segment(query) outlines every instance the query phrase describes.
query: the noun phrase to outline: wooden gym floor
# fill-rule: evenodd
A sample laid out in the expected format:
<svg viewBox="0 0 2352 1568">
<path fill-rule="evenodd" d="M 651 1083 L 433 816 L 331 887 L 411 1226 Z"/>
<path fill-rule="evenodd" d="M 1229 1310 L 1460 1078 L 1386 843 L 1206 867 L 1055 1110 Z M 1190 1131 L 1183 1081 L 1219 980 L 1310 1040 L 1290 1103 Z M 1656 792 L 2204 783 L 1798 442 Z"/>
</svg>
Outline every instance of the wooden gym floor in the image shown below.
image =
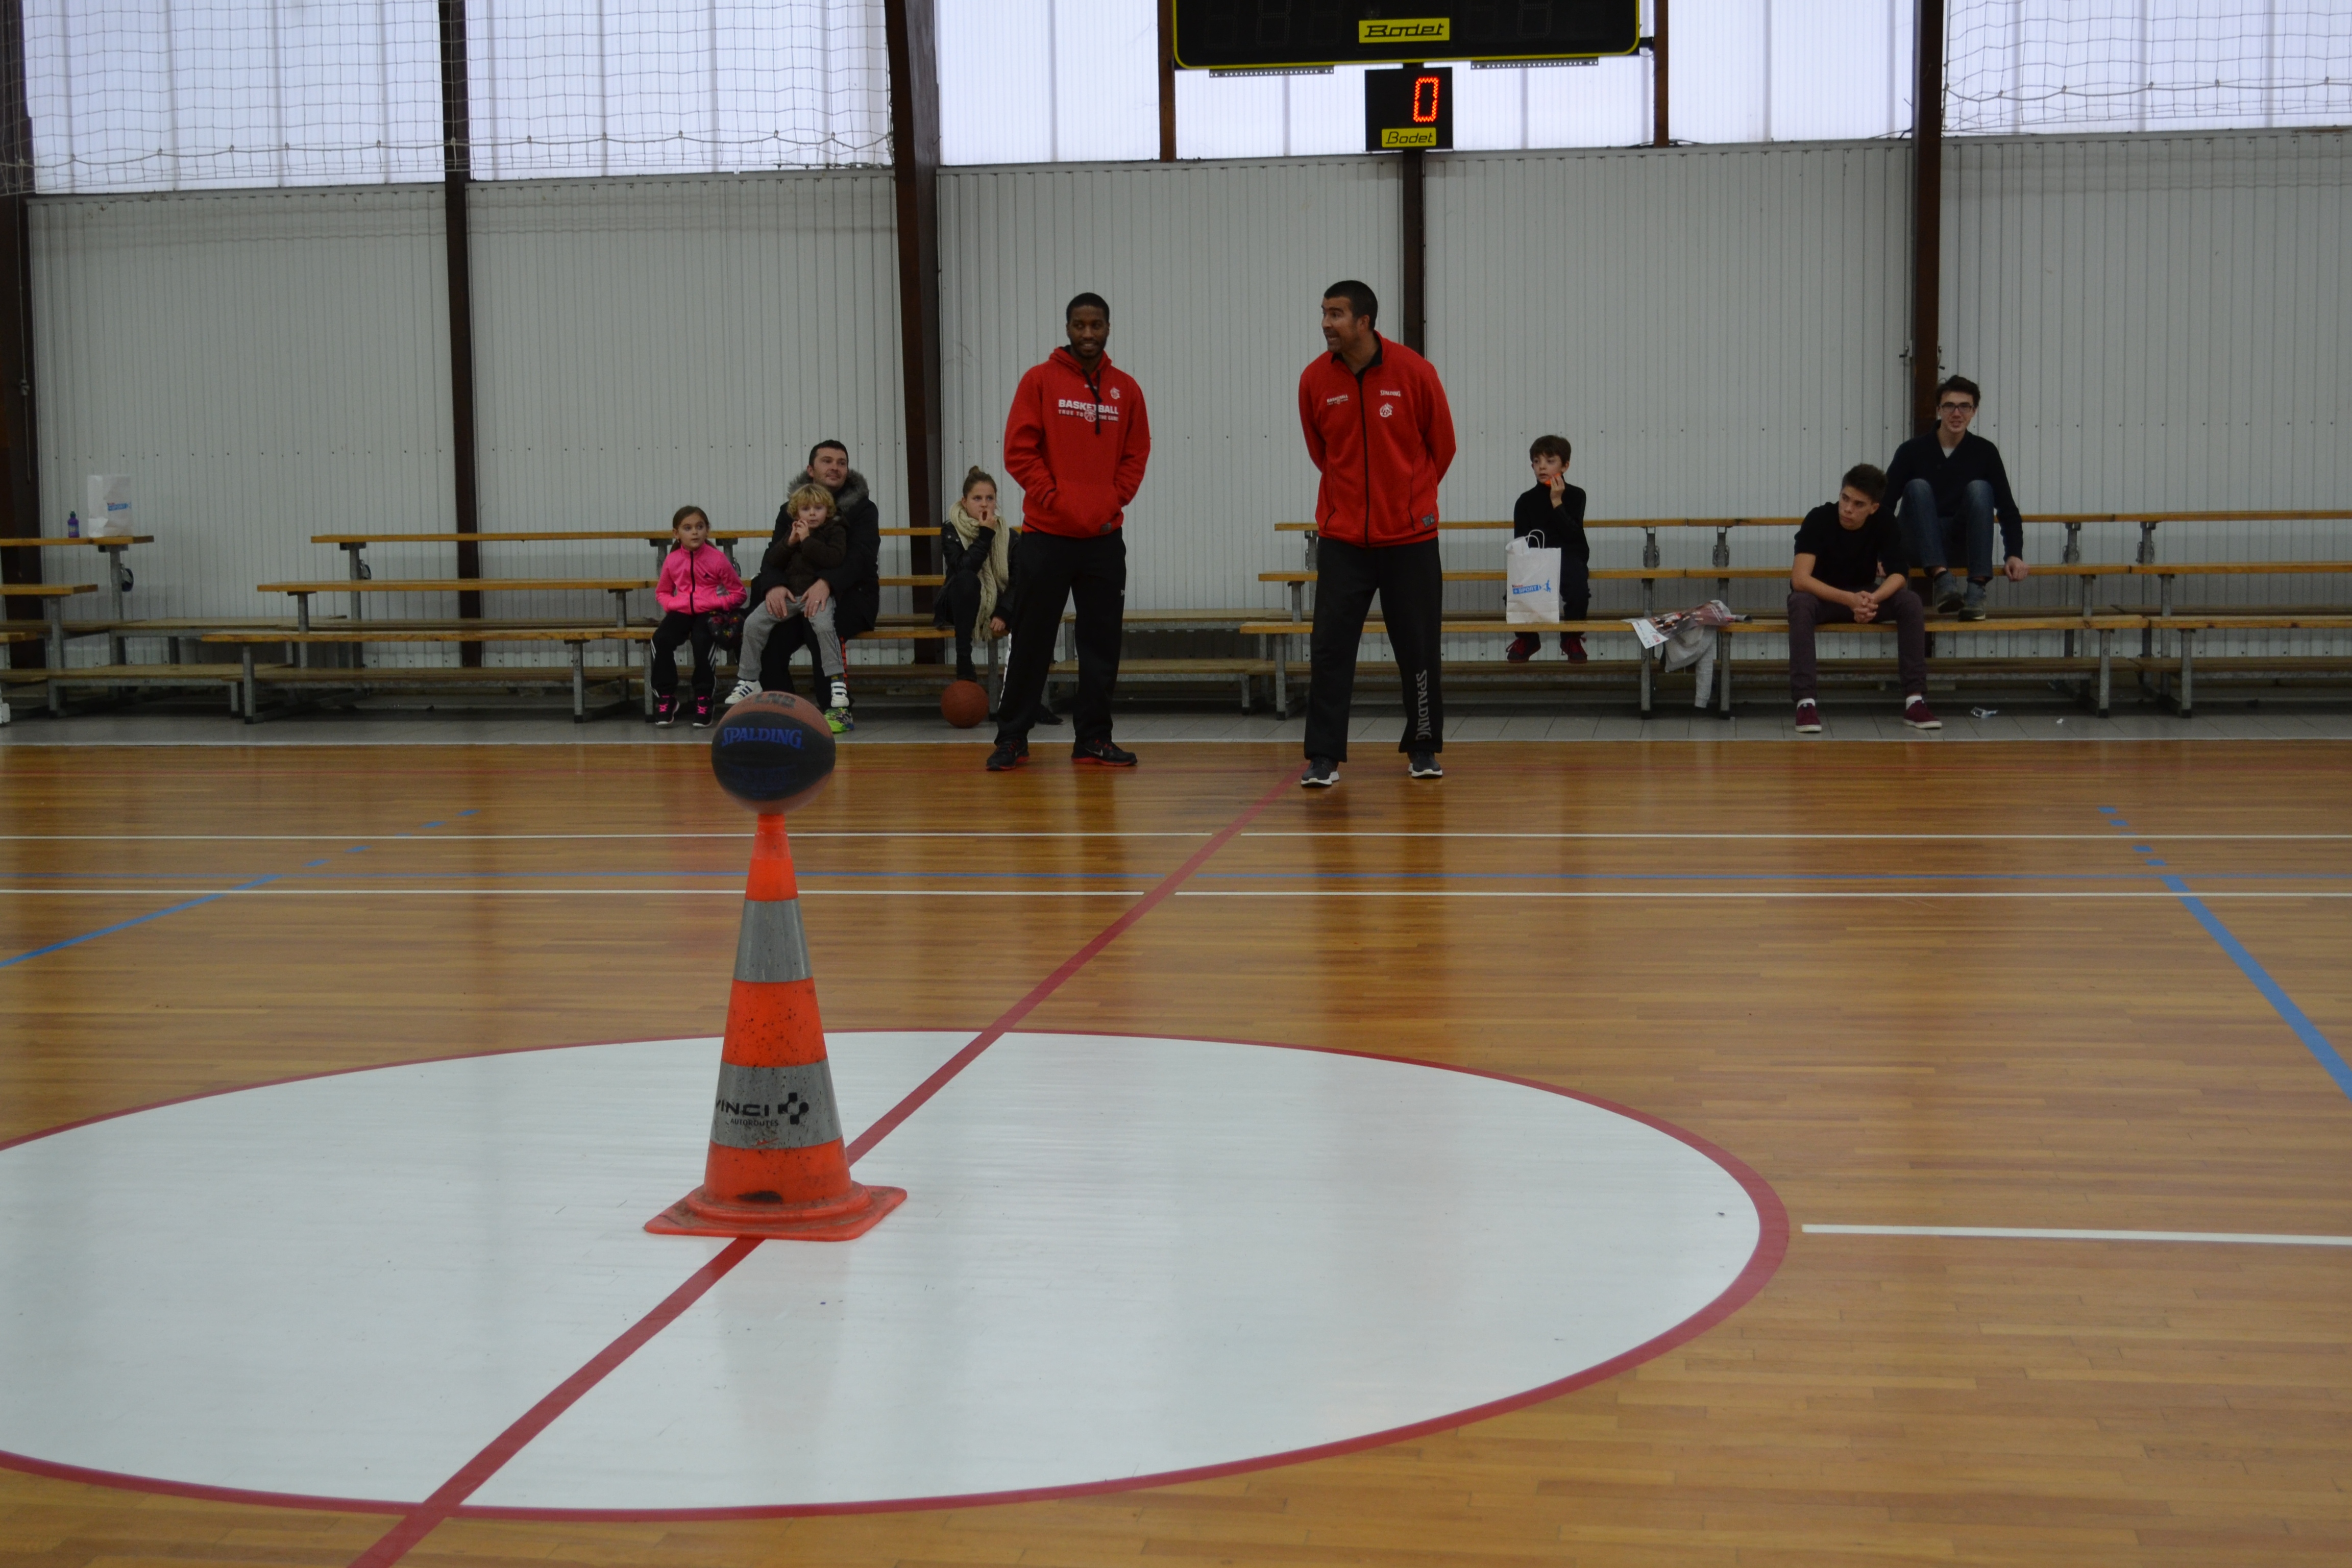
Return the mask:
<svg viewBox="0 0 2352 1568">
<path fill-rule="evenodd" d="M 1791 1230 L 1779 1272 L 1728 1319 L 1621 1375 L 1475 1424 L 1367 1450 L 1170 1487 L 983 1507 L 785 1518 L 620 1522 L 449 1518 L 404 1557 L 422 1564 L 1041 1563 L 1444 1564 L 2317 1563 L 2352 1557 L 2352 1248 L 2213 1237 L 2352 1237 L 2352 744 L 2204 742 L 2092 746 L 1467 745 L 1441 784 L 1410 784 L 1391 752 L 1363 745 L 1333 793 L 1298 792 L 1288 747 L 1158 745 L 1131 775 L 1073 771 L 1047 746 L 1024 775 L 985 776 L 968 747 L 849 748 L 831 792 L 793 821 L 813 953 L 830 1029 L 982 1030 L 1024 1005 L 1024 1029 L 1272 1041 L 1412 1058 L 1558 1083 L 1684 1127 L 1754 1167 L 1785 1202 Z M 155 1101 L 332 1069 L 526 1047 L 717 1034 L 723 1020 L 747 822 L 712 786 L 699 748 L 0 750 L 0 1141 Z M 0 1468 L 0 1565 L 349 1564 L 386 1534 L 387 1515 L 194 1500 Z M 1853 1234 L 1808 1226 L 2190 1233 L 2206 1240 Z"/>
</svg>

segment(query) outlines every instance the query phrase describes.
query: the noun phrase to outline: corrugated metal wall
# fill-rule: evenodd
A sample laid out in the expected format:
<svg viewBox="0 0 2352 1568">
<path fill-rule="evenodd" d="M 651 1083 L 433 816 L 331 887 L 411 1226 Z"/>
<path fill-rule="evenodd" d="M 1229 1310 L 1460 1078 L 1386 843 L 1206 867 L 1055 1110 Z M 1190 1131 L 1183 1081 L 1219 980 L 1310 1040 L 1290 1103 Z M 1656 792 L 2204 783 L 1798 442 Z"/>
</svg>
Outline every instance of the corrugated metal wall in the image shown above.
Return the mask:
<svg viewBox="0 0 2352 1568">
<path fill-rule="evenodd" d="M 1129 515 L 1129 604 L 1139 608 L 1279 605 L 1280 594 L 1255 582 L 1257 572 L 1297 565 L 1297 536 L 1277 542 L 1271 521 L 1309 515 L 1315 478 L 1298 433 L 1295 388 L 1300 370 L 1319 351 L 1320 290 L 1351 275 L 1392 296 L 1398 283 L 1399 188 L 1393 163 L 1358 158 L 1233 163 L 1139 164 L 956 170 L 940 176 L 946 463 L 955 479 L 973 462 L 1003 476 L 1001 446 L 1007 405 L 1021 374 L 1062 343 L 1063 305 L 1081 289 L 1103 293 L 1113 310 L 1109 354 L 1142 384 L 1155 439 L 1146 482 Z M 1019 490 L 1007 480 L 1006 500 L 1017 511 Z"/>
<path fill-rule="evenodd" d="M 859 172 L 486 184 L 475 188 L 472 227 L 484 530 L 665 528 L 677 506 L 699 504 L 719 529 L 769 526 L 817 439 L 841 438 L 871 484 L 887 525 L 906 521 L 891 184 L 887 175 Z M 487 576 L 651 576 L 658 565 L 650 548 L 627 542 L 484 546 Z M 488 613 L 565 616 L 606 606 L 602 595 L 501 595 Z M 887 540 L 884 571 L 906 571 L 904 541 Z M 755 545 L 738 551 L 747 574 L 758 559 Z M 633 601 L 639 614 L 656 609 L 647 592 Z"/>
<path fill-rule="evenodd" d="M 1587 490 L 1591 518 L 1797 513 L 1835 493 L 1838 475 L 1854 461 L 1885 462 L 1899 437 L 1908 290 L 1906 151 L 1892 142 L 1482 154 L 1433 161 L 1429 184 L 1430 354 L 1446 380 L 1462 449 L 1440 499 L 1447 517 L 1503 520 L 1530 479 L 1526 448 L 1541 433 L 1566 435 L 1576 449 L 1570 478 Z M 1506 533 L 1449 537 L 1449 566 L 1499 568 Z M 1715 542 L 1711 530 L 1662 532 L 1661 554 L 1668 565 L 1707 563 Z M 1641 531 L 1592 531 L 1594 566 L 1639 565 Z M 1748 565 L 1786 562 L 1785 535 L 1750 531 L 1734 537 L 1734 559 Z M 1602 584 L 1594 614 L 1638 605 L 1638 584 Z M 1500 600 L 1494 584 L 1454 584 L 1450 603 L 1491 607 Z M 1778 605 L 1786 590 L 1741 584 L 1740 604 Z M 1493 648 L 1472 643 L 1448 653 L 1493 658 Z M 1661 587 L 1662 603 L 1685 597 L 1677 585 Z"/>
<path fill-rule="evenodd" d="M 1952 143 L 1946 222 L 1946 363 L 1986 387 L 1979 427 L 2000 443 L 2026 510 L 2084 510 L 2313 509 L 2352 504 L 2352 433 L 2342 412 L 2352 395 L 2352 136 L 2342 132 L 1965 140 Z M 2352 522 L 2164 526 L 2157 548 L 2165 560 L 2342 559 L 2352 548 Z M 2252 577 L 2201 582 L 2192 596 L 2203 604 L 2308 604 L 2352 602 L 2352 584 L 2340 578 Z M 2091 527 L 2084 535 L 2086 560 L 2129 561 L 2138 534 L 2128 527 Z"/>
<path fill-rule="evenodd" d="M 1431 342 L 1464 437 L 1444 503 L 1451 517 L 1501 517 L 1525 481 L 1525 443 L 1546 429 L 1570 436 L 1594 515 L 1792 512 L 1828 496 L 1845 464 L 1891 454 L 1905 395 L 1906 151 L 1891 143 L 1457 155 L 1430 163 Z M 139 614 L 273 614 L 251 585 L 272 577 L 340 575 L 341 555 L 304 542 L 311 531 L 449 526 L 438 193 L 373 189 L 39 201 L 34 218 L 44 480 L 54 525 L 89 471 L 130 471 L 158 546 L 137 554 Z M 2337 427 L 2352 370 L 2341 261 L 2352 235 L 2342 132 L 1969 141 L 1950 153 L 1946 362 L 1987 384 L 1985 416 L 2028 510 L 2324 506 L 2352 502 L 2352 452 Z M 477 190 L 476 279 L 486 528 L 656 526 L 689 499 L 724 526 L 764 524 L 814 438 L 845 438 L 893 525 L 905 515 L 889 182 L 860 173 L 493 185 Z M 998 470 L 1004 406 L 1019 374 L 1058 342 L 1062 302 L 1084 288 L 1112 300 L 1114 356 L 1143 382 L 1158 443 L 1131 534 L 1137 607 L 1278 606 L 1255 574 L 1297 563 L 1297 542 L 1269 525 L 1308 514 L 1315 479 L 1296 434 L 1295 378 L 1314 353 L 1320 289 L 1350 273 L 1398 299 L 1396 164 L 1355 159 L 964 169 L 941 175 L 946 460 Z M 2159 542 L 2167 559 L 2344 554 L 2345 524 L 2242 531 L 2168 527 Z M 490 575 L 649 575 L 650 550 L 486 547 Z M 2343 603 L 2345 579 L 2254 579 L 2199 591 L 2206 601 Z M 446 549 L 377 552 L 378 574 L 448 572 Z M 1780 565 L 1785 537 L 1734 535 L 1737 563 Z M 601 599 L 494 602 L 493 613 L 588 613 Z M 1499 535 L 1448 542 L 1454 564 L 1494 565 Z M 1712 535 L 1665 535 L 1668 563 L 1704 563 Z M 1598 564 L 1634 564 L 1641 539 L 1598 534 Z M 2085 553 L 2124 559 L 2136 533 L 2092 530 Z M 2007 602 L 2063 603 L 2065 584 L 2043 578 Z M 2032 555 L 2055 557 L 2056 531 L 2034 530 Z M 1776 605 L 1780 590 L 1759 583 L 1740 602 Z M 442 595 L 384 611 L 449 610 Z"/>
<path fill-rule="evenodd" d="M 158 540 L 130 552 L 137 585 L 126 606 L 139 616 L 284 615 L 290 603 L 257 596 L 257 583 L 344 572 L 341 552 L 306 542 L 313 531 L 449 528 L 448 368 L 439 191 L 372 187 L 164 196 L 66 197 L 37 201 L 32 212 L 35 342 L 45 531 L 59 533 L 93 471 L 131 475 L 137 527 Z M 46 551 L 43 564 L 51 580 L 100 580 L 94 552 Z M 102 642 L 77 647 L 77 661 L 103 662 Z M 454 559 L 445 547 L 432 569 L 446 574 Z"/>
</svg>

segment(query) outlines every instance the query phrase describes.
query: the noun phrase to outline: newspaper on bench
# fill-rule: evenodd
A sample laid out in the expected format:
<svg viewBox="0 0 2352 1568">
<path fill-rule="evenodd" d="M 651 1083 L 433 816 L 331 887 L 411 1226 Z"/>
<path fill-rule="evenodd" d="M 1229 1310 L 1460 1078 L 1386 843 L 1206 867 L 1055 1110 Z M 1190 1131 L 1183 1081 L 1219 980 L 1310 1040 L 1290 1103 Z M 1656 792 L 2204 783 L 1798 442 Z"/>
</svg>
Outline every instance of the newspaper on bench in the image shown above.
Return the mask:
<svg viewBox="0 0 2352 1568">
<path fill-rule="evenodd" d="M 1697 635 L 1700 631 L 1745 621 L 1750 617 L 1732 612 L 1719 598 L 1696 607 L 1629 621 L 1644 652 L 1654 650 L 1673 640 L 1683 639 L 1694 647 L 1714 639 Z M 1669 666 L 1675 668 L 1691 661 L 1685 658 Z"/>
<path fill-rule="evenodd" d="M 1695 667 L 1694 706 L 1704 710 L 1713 685 L 1720 627 L 1748 619 L 1731 611 L 1721 600 L 1711 600 L 1695 608 L 1631 621 L 1646 658 L 1654 650 L 1664 673 Z"/>
</svg>

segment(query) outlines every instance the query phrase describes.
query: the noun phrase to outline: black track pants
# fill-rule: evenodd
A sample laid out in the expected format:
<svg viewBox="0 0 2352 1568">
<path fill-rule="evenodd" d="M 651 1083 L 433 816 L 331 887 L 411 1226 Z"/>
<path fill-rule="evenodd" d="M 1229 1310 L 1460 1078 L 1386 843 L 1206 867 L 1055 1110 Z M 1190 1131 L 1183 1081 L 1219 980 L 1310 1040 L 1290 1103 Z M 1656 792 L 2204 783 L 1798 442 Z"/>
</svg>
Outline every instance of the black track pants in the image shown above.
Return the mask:
<svg viewBox="0 0 2352 1568">
<path fill-rule="evenodd" d="M 1443 609 L 1443 577 L 1437 542 L 1366 549 L 1326 537 L 1318 542 L 1316 605 L 1311 638 L 1312 673 L 1307 716 L 1306 755 L 1345 760 L 1359 646 L 1372 598 L 1377 592 L 1402 681 L 1405 715 L 1399 750 L 1407 753 L 1442 751 L 1443 717 L 1440 640 Z"/>
<path fill-rule="evenodd" d="M 1118 531 L 1087 538 L 1069 538 L 1031 530 L 1023 531 L 1017 554 L 1013 646 L 1000 701 L 999 742 L 1025 741 L 1045 688 L 1066 603 L 1074 605 L 1079 688 L 1071 711 L 1076 741 L 1108 740 L 1112 734 L 1111 702 L 1120 656 L 1127 565 L 1124 538 Z"/>
<path fill-rule="evenodd" d="M 712 659 L 713 636 L 708 615 L 667 611 L 654 631 L 649 674 L 655 694 L 667 697 L 675 692 L 677 679 L 676 654 L 681 644 L 690 644 L 693 655 L 692 689 L 697 696 L 711 696 L 716 681 Z"/>
</svg>

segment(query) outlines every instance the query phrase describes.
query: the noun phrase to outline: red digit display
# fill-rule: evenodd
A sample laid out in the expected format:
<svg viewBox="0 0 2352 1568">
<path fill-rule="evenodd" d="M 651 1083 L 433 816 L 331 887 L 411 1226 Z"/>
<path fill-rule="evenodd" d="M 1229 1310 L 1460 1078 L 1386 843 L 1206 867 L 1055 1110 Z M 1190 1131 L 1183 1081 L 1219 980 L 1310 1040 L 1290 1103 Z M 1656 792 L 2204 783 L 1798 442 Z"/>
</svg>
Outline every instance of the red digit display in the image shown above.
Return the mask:
<svg viewBox="0 0 2352 1568">
<path fill-rule="evenodd" d="M 1433 124 L 1438 123 L 1441 79 L 1433 75 L 1418 76 L 1414 83 L 1412 103 L 1412 120 L 1414 124 Z"/>
</svg>

